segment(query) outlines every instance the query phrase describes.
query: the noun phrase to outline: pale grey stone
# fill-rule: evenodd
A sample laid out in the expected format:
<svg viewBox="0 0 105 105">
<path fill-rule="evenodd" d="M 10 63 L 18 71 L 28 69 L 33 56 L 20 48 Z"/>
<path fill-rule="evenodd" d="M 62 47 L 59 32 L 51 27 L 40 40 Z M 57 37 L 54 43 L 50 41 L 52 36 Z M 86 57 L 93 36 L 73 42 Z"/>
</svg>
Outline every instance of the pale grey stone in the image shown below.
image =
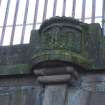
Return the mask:
<svg viewBox="0 0 105 105">
<path fill-rule="evenodd" d="M 49 85 L 51 86 L 47 86 L 45 89 L 45 93 L 44 96 L 43 105 L 65 105 L 65 101 L 67 92 L 67 85 Z"/>
</svg>

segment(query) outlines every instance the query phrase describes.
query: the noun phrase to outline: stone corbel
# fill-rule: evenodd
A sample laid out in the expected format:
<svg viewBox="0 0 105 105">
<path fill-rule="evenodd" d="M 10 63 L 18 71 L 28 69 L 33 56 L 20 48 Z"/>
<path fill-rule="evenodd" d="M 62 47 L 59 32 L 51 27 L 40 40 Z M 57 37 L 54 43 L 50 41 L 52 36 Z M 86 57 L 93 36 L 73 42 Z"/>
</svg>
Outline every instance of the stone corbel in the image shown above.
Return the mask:
<svg viewBox="0 0 105 105">
<path fill-rule="evenodd" d="M 45 90 L 44 94 L 43 103 L 42 105 L 66 105 L 67 103 L 68 91 L 68 87 L 69 85 L 67 84 L 72 84 L 74 80 L 77 80 L 78 78 L 78 74 L 74 67 L 66 66 L 64 67 L 56 67 L 48 68 L 36 69 L 35 68 L 34 73 L 37 77 L 37 81 L 41 83 L 41 84 L 45 86 Z"/>
<path fill-rule="evenodd" d="M 67 66 L 65 67 L 58 67 L 46 68 L 36 69 L 35 68 L 34 73 L 37 77 L 37 81 L 43 84 L 54 84 L 55 82 L 55 84 L 59 83 L 57 84 L 68 83 L 73 83 L 71 82 L 78 79 L 78 74 L 74 67 Z"/>
</svg>

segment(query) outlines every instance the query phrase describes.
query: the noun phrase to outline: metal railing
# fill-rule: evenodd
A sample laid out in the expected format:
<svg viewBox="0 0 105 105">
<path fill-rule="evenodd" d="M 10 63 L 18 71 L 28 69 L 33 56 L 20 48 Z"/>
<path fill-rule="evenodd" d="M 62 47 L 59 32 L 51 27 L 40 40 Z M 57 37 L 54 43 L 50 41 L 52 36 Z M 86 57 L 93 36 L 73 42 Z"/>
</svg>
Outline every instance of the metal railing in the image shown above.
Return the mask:
<svg viewBox="0 0 105 105">
<path fill-rule="evenodd" d="M 78 5 L 77 0 L 24 0 L 25 2 L 24 1 L 25 8 L 22 9 L 24 9 L 24 13 L 22 13 L 23 17 L 23 22 L 19 24 L 18 22 L 17 24 L 17 18 L 19 19 L 18 13 L 22 11 L 18 9 L 21 7 L 19 6 L 23 5 L 21 1 L 23 0 L 2 0 L 0 10 L 3 11 L 5 10 L 5 12 L 4 16 L 0 17 L 4 19 L 3 24 L 0 24 L 0 46 L 4 45 L 8 45 L 21 44 L 28 43 L 29 41 L 29 36 L 31 29 L 37 29 L 44 20 L 51 17 L 56 16 L 68 16 L 79 19 L 81 21 L 85 22 L 89 19 L 90 23 L 98 22 L 95 20 L 99 19 L 98 20 L 100 19 L 100 25 L 102 22 L 103 29 L 105 26 L 104 22 L 101 21 L 104 20 L 105 20 L 105 0 L 79 0 L 81 3 L 81 13 L 78 14 L 81 16 L 77 17 L 76 16 L 76 12 L 77 14 L 79 9 L 80 9 Z M 10 7 L 12 2 L 14 2 L 15 7 L 14 10 L 14 16 L 12 24 L 7 24 L 9 15 L 11 12 Z M 20 41 L 17 42 L 19 43 L 13 43 L 17 40 L 16 39 L 15 37 L 18 31 L 16 31 L 18 26 L 21 34 L 17 35 L 17 37 L 20 37 Z M 87 2 L 90 2 L 89 8 L 87 9 L 90 9 L 91 16 L 86 16 L 87 12 L 86 13 L 87 6 L 88 8 Z M 31 18 L 32 18 L 30 23 L 30 20 L 28 23 L 28 19 L 29 11 L 31 8 L 33 12 L 31 13 L 33 14 Z M 96 8 L 100 5 L 100 15 L 98 16 L 95 14 L 97 13 Z M 71 13 L 68 12 L 67 8 L 69 9 L 70 6 L 71 12 Z M 101 2 L 101 4 L 99 4 L 97 6 L 97 2 Z M 57 14 L 57 10 L 60 13 L 61 10 L 61 14 Z M 10 32 L 7 31 L 8 28 L 10 28 Z M 61 6 L 59 10 L 58 6 Z M 48 10 L 51 10 L 51 12 L 48 12 Z M 6 4 L 6 6 L 2 6 L 5 4 Z M 11 35 L 6 35 L 7 33 Z M 34 5 L 33 6 L 33 7 L 30 6 Z M 51 14 L 51 16 L 48 15 Z M 39 12 L 41 11 L 42 13 Z M 7 38 L 6 40 L 4 39 Z M 60 1 L 60 5 L 59 3 Z M 62 7 L 62 11 L 61 9 Z M 0 23 L 2 23 L 1 21 Z M 7 39 L 7 43 L 6 41 Z M 69 2 L 69 5 L 68 4 Z M 21 21 L 21 18 L 20 19 Z M 26 40 L 28 41 L 25 41 Z"/>
</svg>

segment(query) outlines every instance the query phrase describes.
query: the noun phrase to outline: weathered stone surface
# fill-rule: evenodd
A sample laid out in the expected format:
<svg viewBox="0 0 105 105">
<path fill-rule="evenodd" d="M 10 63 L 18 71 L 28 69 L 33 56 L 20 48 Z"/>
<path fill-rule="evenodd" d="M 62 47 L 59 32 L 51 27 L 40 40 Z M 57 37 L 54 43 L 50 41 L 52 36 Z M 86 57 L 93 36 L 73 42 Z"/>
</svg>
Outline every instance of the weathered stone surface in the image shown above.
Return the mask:
<svg viewBox="0 0 105 105">
<path fill-rule="evenodd" d="M 90 60 L 86 57 L 89 57 L 84 53 L 83 55 L 83 51 L 85 52 L 83 48 L 84 48 L 84 44 L 81 42 L 84 42 L 84 37 L 82 30 L 83 32 L 83 25 L 85 28 L 85 25 L 87 26 L 87 24 L 82 23 L 77 20 L 71 18 L 61 17 L 57 17 L 53 18 L 44 22 L 41 26 L 40 30 L 39 28 L 39 33 L 35 36 L 36 31 L 32 31 L 32 37 L 35 37 L 33 41 L 32 38 L 30 43 L 34 43 L 33 42 L 37 43 L 37 48 L 34 49 L 34 52 L 32 58 L 34 60 L 34 64 L 37 63 L 47 60 L 58 60 L 71 62 L 76 64 L 88 67 L 89 63 L 90 65 Z"/>
<path fill-rule="evenodd" d="M 64 66 L 62 67 L 50 67 L 46 68 L 48 67 L 44 68 L 38 68 L 34 70 L 34 73 L 37 77 L 37 81 L 43 84 L 64 84 L 62 83 L 70 84 L 74 81 L 78 79 L 79 76 L 77 70 L 71 66 Z"/>
<path fill-rule="evenodd" d="M 48 84 L 61 83 L 70 83 L 71 79 L 71 75 L 70 74 L 67 74 L 63 75 L 56 75 L 44 76 L 40 76 L 37 78 L 37 82 L 38 81 L 41 83 Z"/>
<path fill-rule="evenodd" d="M 17 87 L 0 87 L 0 105 L 42 105 L 42 96 L 43 92 L 41 91 L 44 89 L 39 86 L 19 86 Z"/>
<path fill-rule="evenodd" d="M 100 92 L 105 93 L 105 73 L 97 73 L 99 74 L 95 73 L 93 74 L 89 74 L 81 76 L 81 80 L 82 80 L 81 84 L 81 88 L 86 91 L 90 91 L 95 93 L 96 92 Z"/>
<path fill-rule="evenodd" d="M 49 85 L 51 86 L 46 86 L 45 91 L 43 103 L 43 105 L 65 105 L 66 101 L 65 103 L 66 100 L 67 90 L 66 91 L 67 87 L 66 85 L 52 85 L 54 86 Z"/>
<path fill-rule="evenodd" d="M 90 105 L 104 105 L 105 103 L 105 93 L 99 92 L 101 93 L 92 93 L 91 98 Z"/>
<path fill-rule="evenodd" d="M 30 43 L 25 45 L 21 45 L 4 47 L 0 47 L 0 105 L 104 105 L 105 103 L 105 71 L 104 73 L 105 67 L 105 56 L 104 39 L 102 40 L 103 36 L 102 34 L 102 30 L 99 24 L 93 23 L 95 24 L 86 24 L 79 21 L 71 18 L 61 17 L 55 17 L 45 21 L 41 26 L 39 30 L 32 30 Z M 71 84 L 66 84 L 71 81 Z M 43 83 L 42 85 L 38 82 Z M 34 71 L 34 75 L 32 74 Z"/>
<path fill-rule="evenodd" d="M 78 81 L 82 82 L 78 85 L 74 86 L 71 84 L 72 85 L 56 84 L 50 84 L 52 85 L 46 84 L 44 88 L 35 82 L 36 82 L 36 80 L 34 76 L 26 77 L 25 76 L 21 77 L 7 77 L 9 78 L 4 77 L 0 78 L 0 105 L 30 105 L 28 104 L 33 105 L 104 105 L 105 103 L 105 73 L 88 73 L 84 74 L 81 74 L 81 75 Z"/>
<path fill-rule="evenodd" d="M 100 68 L 105 68 L 105 36 L 103 36 L 101 46 L 102 51 L 101 49 L 101 55 L 100 53 L 101 57 L 102 67 Z"/>
<path fill-rule="evenodd" d="M 10 103 L 9 97 L 8 93 L 3 93 L 5 94 L 0 94 L 0 105 L 9 105 Z M 5 99 L 5 100 L 4 101 L 4 99 Z"/>
<path fill-rule="evenodd" d="M 35 75 L 48 75 L 61 74 L 73 74 L 74 72 L 74 68 L 72 67 L 55 67 L 51 68 L 52 67 L 48 68 L 36 69 L 34 71 Z"/>
<path fill-rule="evenodd" d="M 88 104 L 88 100 L 89 102 L 91 101 L 87 99 L 89 98 L 89 92 L 87 91 L 85 91 L 79 88 L 72 87 L 68 89 L 68 96 L 67 101 L 68 99 L 67 104 L 68 105 L 91 105 L 89 104 Z"/>
<path fill-rule="evenodd" d="M 87 69 L 101 69 L 103 68 L 102 51 L 102 39 L 103 37 L 102 30 L 99 24 L 93 23 L 95 24 L 87 24 L 80 22 L 77 20 L 71 18 L 61 17 L 55 17 L 45 21 L 41 26 L 38 32 L 37 32 L 33 30 L 31 34 L 32 35 L 31 42 L 30 42 L 34 47 L 36 43 L 37 47 L 33 50 L 32 59 L 34 64 L 36 64 L 40 62 L 51 60 L 59 60 L 64 61 L 71 62 L 75 64 L 83 67 Z"/>
<path fill-rule="evenodd" d="M 37 76 L 44 76 L 57 75 L 73 75 L 71 76 L 75 79 L 78 79 L 78 75 L 79 76 L 76 70 L 75 69 L 75 68 L 68 66 L 66 67 L 54 67 L 50 68 L 52 67 L 49 68 L 37 69 L 34 70 L 34 74 Z"/>
<path fill-rule="evenodd" d="M 1 65 L 0 68 L 0 75 L 10 75 L 23 74 L 30 74 L 31 73 L 30 68 L 31 70 L 31 66 L 28 64 L 14 64 L 10 65 Z"/>
<path fill-rule="evenodd" d="M 102 31 L 102 30 L 99 24 L 95 23 L 90 24 L 88 25 L 87 29 L 83 29 L 87 31 L 84 32 L 84 37 L 85 35 L 84 40 L 84 47 L 85 47 L 84 51 L 86 51 L 89 59 L 92 61 L 91 63 L 93 67 L 91 68 L 96 69 L 102 68 L 102 49 L 101 45 L 103 36 Z"/>
<path fill-rule="evenodd" d="M 27 43 L 26 45 L 22 45 L 10 46 L 0 47 L 0 75 L 9 75 L 24 74 L 29 74 L 30 72 L 31 65 L 30 64 L 30 57 L 29 50 L 29 46 Z"/>
<path fill-rule="evenodd" d="M 95 24 L 88 24 L 80 22 L 77 20 L 72 18 L 66 17 L 54 17 L 50 19 L 43 22 L 39 30 L 32 30 L 31 34 L 30 43 L 25 45 L 8 46 L 4 47 L 0 47 L 0 75 L 5 75 L 24 74 L 28 74 L 32 73 L 32 69 L 39 63 L 47 61 L 54 61 L 58 60 L 59 61 L 63 61 L 68 62 L 74 65 L 77 65 L 89 70 L 92 69 L 96 70 L 97 69 L 104 69 L 104 63 L 105 59 L 104 54 L 104 46 L 102 38 L 103 38 L 102 30 L 99 24 L 93 23 Z"/>
<path fill-rule="evenodd" d="M 5 65 L 20 64 L 25 64 L 29 63 L 30 59 L 29 49 L 29 45 L 27 43 L 26 45 L 22 45 L 8 46 L 3 46 L 5 47 L 1 46 L 0 49 L 0 65 Z"/>
<path fill-rule="evenodd" d="M 68 95 L 69 93 L 68 98 L 68 104 L 66 105 L 104 105 L 105 103 L 105 98 L 104 100 L 105 96 L 105 93 L 101 92 L 93 92 L 80 89 L 76 88 L 74 89 L 69 89 L 69 91 Z"/>
</svg>

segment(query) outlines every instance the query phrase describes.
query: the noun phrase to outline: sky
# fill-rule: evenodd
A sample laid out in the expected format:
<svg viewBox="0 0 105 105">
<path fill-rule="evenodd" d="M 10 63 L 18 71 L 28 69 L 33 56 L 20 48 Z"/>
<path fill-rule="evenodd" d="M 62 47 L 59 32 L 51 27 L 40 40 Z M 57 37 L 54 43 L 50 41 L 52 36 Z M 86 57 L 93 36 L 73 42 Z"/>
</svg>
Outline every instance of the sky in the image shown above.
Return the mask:
<svg viewBox="0 0 105 105">
<path fill-rule="evenodd" d="M 24 17 L 25 7 L 26 0 L 20 0 L 19 8 L 17 18 L 16 25 L 20 25 L 23 24 Z M 29 6 L 27 18 L 27 24 L 32 24 L 33 22 L 34 15 L 34 11 L 36 0 L 30 0 L 29 2 Z M 7 23 L 7 25 L 11 25 L 13 24 L 15 8 L 16 0 L 11 0 L 10 5 L 8 16 Z M 3 26 L 3 24 L 5 13 L 7 0 L 2 0 L 0 8 L 0 26 Z M 42 23 L 43 11 L 44 5 L 44 1 L 46 0 L 39 0 L 39 4 L 37 18 L 37 23 Z M 20 44 L 21 34 L 22 30 L 22 26 L 16 26 L 15 31 L 14 39 L 13 44 Z M 82 0 L 77 0 L 76 5 L 75 19 L 76 18 L 81 19 L 82 7 Z M 5 31 L 5 35 L 3 45 L 9 45 L 10 43 L 10 38 L 12 30 L 12 27 L 7 27 Z M 86 18 L 89 17 L 91 18 L 92 10 L 92 0 L 86 0 L 86 7 L 85 16 Z M 52 17 L 53 10 L 53 6 L 54 0 L 48 0 L 48 4 L 46 17 L 47 19 L 51 17 Z M 67 0 L 66 5 L 66 10 L 65 15 L 68 17 L 70 17 L 72 13 L 72 4 L 73 0 Z M 102 1 L 104 0 L 96 0 L 96 12 L 95 16 L 102 16 Z M 25 32 L 24 43 L 29 43 L 30 36 L 30 32 L 32 29 L 32 25 L 27 25 L 26 28 Z M 57 3 L 56 16 L 62 16 L 62 12 L 63 0 L 57 0 Z M 98 18 L 94 21 L 100 23 L 102 22 L 101 18 Z M 85 22 L 87 23 L 91 23 L 91 19 L 86 19 Z M 36 27 L 37 30 L 40 26 L 40 24 L 37 24 Z M 1 37 L 2 28 L 0 28 L 0 35 Z"/>
</svg>

